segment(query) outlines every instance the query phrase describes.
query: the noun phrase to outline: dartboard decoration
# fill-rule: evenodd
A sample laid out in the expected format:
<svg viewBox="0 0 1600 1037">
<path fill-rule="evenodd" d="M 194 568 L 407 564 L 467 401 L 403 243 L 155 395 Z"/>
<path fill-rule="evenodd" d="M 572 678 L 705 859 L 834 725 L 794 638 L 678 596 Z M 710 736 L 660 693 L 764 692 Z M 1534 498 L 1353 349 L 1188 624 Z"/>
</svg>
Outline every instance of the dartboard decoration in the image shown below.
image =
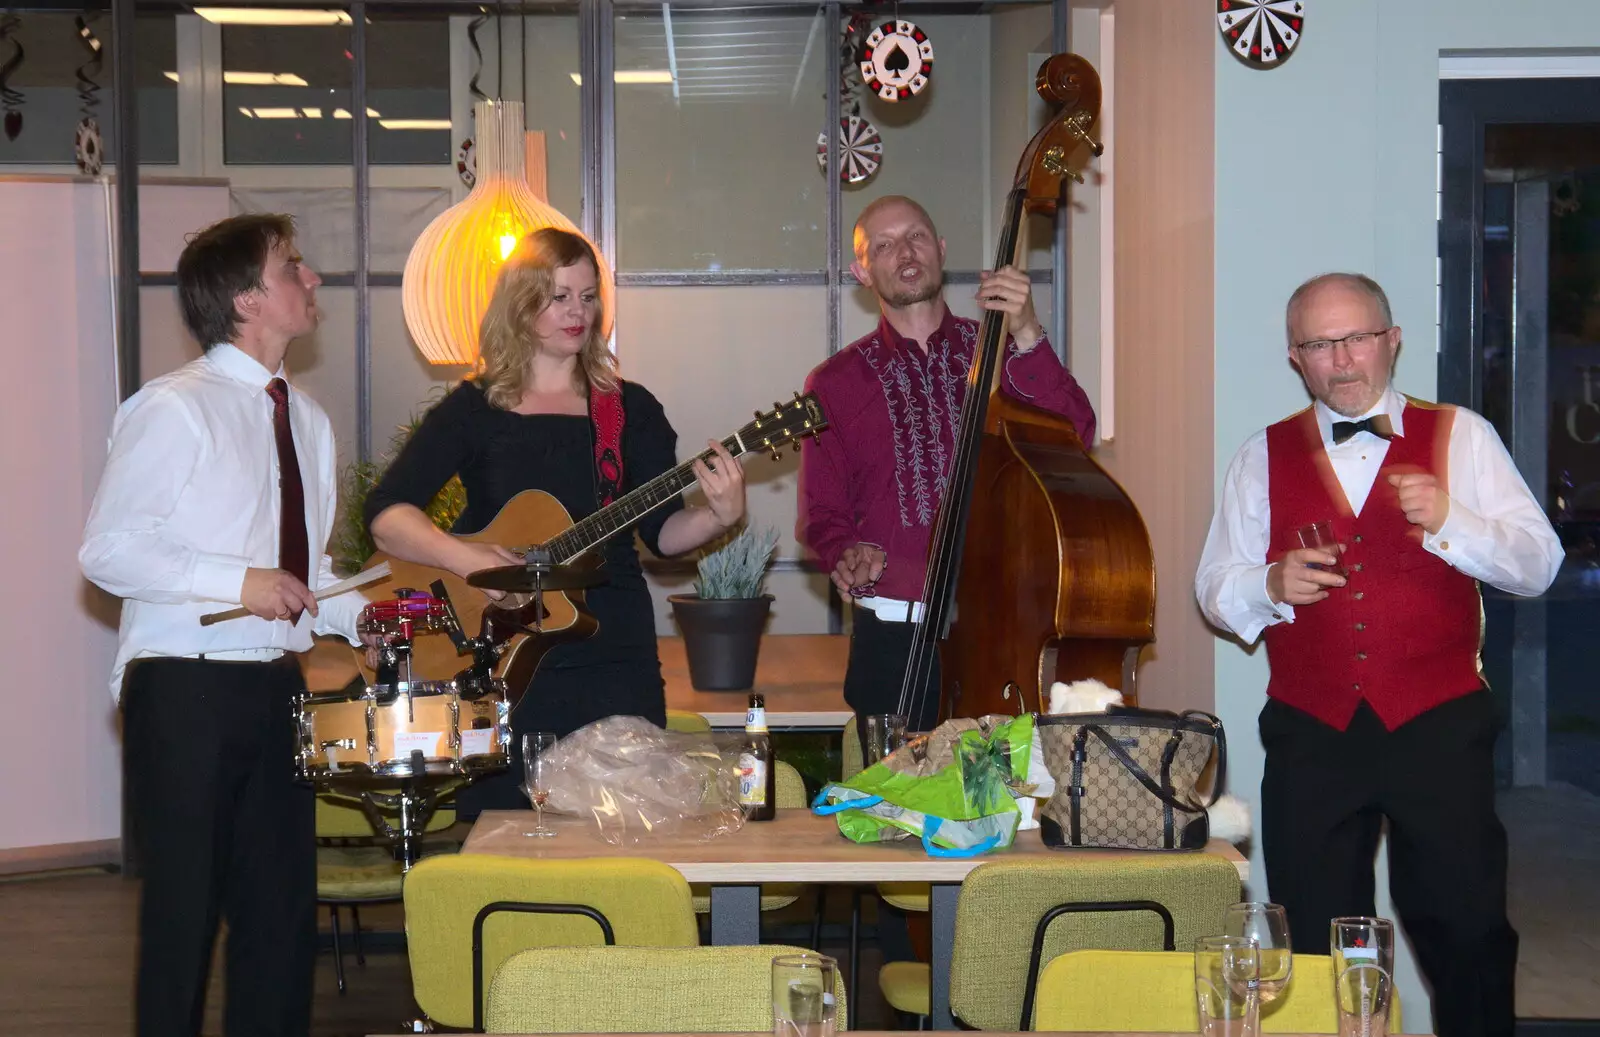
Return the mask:
<svg viewBox="0 0 1600 1037">
<path fill-rule="evenodd" d="M 1218 0 L 1217 17 L 1222 39 L 1234 55 L 1252 67 L 1265 69 L 1277 67 L 1290 56 L 1300 39 L 1305 15 L 1306 0 Z"/>
<path fill-rule="evenodd" d="M 883 100 L 897 102 L 919 93 L 927 86 L 933 63 L 933 46 L 925 33 L 913 23 L 902 20 L 890 20 L 879 25 L 867 36 L 860 60 L 860 73 L 867 87 Z"/>
<path fill-rule="evenodd" d="M 849 115 L 840 118 L 839 143 L 840 156 L 839 177 L 845 183 L 861 183 L 875 174 L 881 164 L 883 145 L 878 130 L 868 121 L 858 115 Z M 819 166 L 826 172 L 828 145 L 826 132 L 818 135 L 817 157 Z"/>
<path fill-rule="evenodd" d="M 473 137 L 468 137 L 463 139 L 456 153 L 456 168 L 459 179 L 469 190 L 476 184 L 476 161 Z"/>
</svg>

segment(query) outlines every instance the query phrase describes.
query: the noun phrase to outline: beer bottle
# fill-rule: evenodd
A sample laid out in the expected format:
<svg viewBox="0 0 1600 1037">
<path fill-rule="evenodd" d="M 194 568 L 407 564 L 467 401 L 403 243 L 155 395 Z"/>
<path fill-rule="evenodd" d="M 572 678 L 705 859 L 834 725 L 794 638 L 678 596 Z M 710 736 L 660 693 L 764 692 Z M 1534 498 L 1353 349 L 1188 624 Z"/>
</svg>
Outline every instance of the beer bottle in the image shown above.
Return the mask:
<svg viewBox="0 0 1600 1037">
<path fill-rule="evenodd" d="M 753 821 L 767 821 L 775 818 L 775 775 L 774 758 L 766 721 L 763 695 L 753 692 L 749 699 L 745 729 L 745 740 L 740 753 L 738 763 L 740 805 L 747 819 Z"/>
</svg>

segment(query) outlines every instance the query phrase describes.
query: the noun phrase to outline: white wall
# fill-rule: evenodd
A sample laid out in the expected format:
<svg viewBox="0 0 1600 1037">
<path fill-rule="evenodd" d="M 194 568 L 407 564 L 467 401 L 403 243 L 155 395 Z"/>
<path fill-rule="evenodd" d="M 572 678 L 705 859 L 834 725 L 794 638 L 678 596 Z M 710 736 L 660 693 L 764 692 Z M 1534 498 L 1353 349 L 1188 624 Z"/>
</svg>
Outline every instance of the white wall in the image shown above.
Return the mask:
<svg viewBox="0 0 1600 1037">
<path fill-rule="evenodd" d="M 1600 39 L 1600 6 L 1589 0 L 1523 0 L 1510 18 L 1506 4 L 1485 0 L 1341 0 L 1317 5 L 1308 15 L 1301 44 L 1281 69 L 1258 72 L 1225 55 L 1216 64 L 1216 259 L 1215 470 L 1219 480 L 1237 447 L 1255 430 L 1301 407 L 1308 400 L 1284 353 L 1283 306 L 1293 288 L 1309 276 L 1334 268 L 1366 271 L 1386 287 L 1406 339 L 1395 381 L 1407 392 L 1432 399 L 1436 384 L 1435 215 L 1438 65 L 1443 50 L 1558 48 Z M 1263 756 L 1254 731 L 1267 680 L 1266 654 L 1220 643 L 1215 666 L 1217 711 L 1232 732 L 1232 791 L 1256 800 Z M 1409 1029 L 1423 1028 L 1423 991 L 1408 948 L 1399 967 Z M 1253 893 L 1266 895 L 1258 847 Z M 1392 915 L 1393 907 L 1384 895 L 1378 909 Z"/>
<path fill-rule="evenodd" d="M 114 840 L 120 835 L 120 749 L 108 679 L 115 652 L 116 603 L 78 577 L 77 554 L 81 531 L 104 458 L 107 434 L 116 403 L 106 200 L 101 184 L 38 179 L 0 183 L 0 226 L 6 227 L 7 246 L 0 254 L 0 306 L 5 314 L 0 340 L 15 381 L 0 412 L 0 482 L 8 497 L 0 533 L 0 563 L 8 574 L 9 603 L 0 613 L 0 655 L 7 663 L 0 689 L 0 712 L 11 718 L 12 735 L 0 762 L 0 849 Z"/>
</svg>

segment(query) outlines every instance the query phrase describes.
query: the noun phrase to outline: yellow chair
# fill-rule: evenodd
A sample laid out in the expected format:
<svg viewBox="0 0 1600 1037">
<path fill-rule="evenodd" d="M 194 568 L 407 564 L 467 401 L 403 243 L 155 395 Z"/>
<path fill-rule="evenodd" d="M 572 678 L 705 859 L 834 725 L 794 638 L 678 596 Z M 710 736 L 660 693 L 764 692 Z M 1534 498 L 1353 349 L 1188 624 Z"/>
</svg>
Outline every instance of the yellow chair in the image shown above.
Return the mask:
<svg viewBox="0 0 1600 1037">
<path fill-rule="evenodd" d="M 489 990 L 486 1014 L 487 1033 L 667 1033 L 772 1032 L 771 960 L 778 955 L 804 952 L 802 948 L 778 945 L 680 948 L 600 947 L 534 949 L 515 954 L 498 969 Z M 836 977 L 836 1027 L 844 1030 L 847 1017 L 843 977 Z"/>
<path fill-rule="evenodd" d="M 976 867 L 963 883 L 958 900 L 950 985 L 950 1010 L 967 1025 L 986 1030 L 1026 1030 L 1032 1017 L 1034 985 L 1042 965 L 1063 952 L 1087 947 L 1143 949 L 1186 947 L 1215 930 L 1227 906 L 1239 900 L 1240 886 L 1235 866 L 1219 857 L 1200 853 L 1151 854 L 1131 857 L 1083 853 L 1048 859 L 997 859 Z M 900 1012 L 927 1017 L 930 1007 L 930 968 L 923 962 L 893 962 L 880 970 L 880 984 L 886 1000 Z"/>
<path fill-rule="evenodd" d="M 1039 975 L 1034 1029 L 1045 1031 L 1115 1032 L 1122 1031 L 1195 1033 L 1199 1022 L 1194 986 L 1194 961 L 1191 953 L 1096 950 L 1077 950 L 1054 958 Z M 1331 959 L 1323 955 L 1294 955 L 1292 980 L 1276 1001 L 1262 1007 L 1261 1024 L 1264 1033 L 1337 1033 Z M 1397 996 L 1391 1015 L 1391 1032 L 1400 1032 L 1402 1020 Z"/>
<path fill-rule="evenodd" d="M 687 884 L 678 872 L 659 861 L 618 857 L 560 860 L 539 860 L 474 854 L 434 857 L 419 862 L 408 875 L 404 888 L 407 939 L 414 998 L 425 1014 L 438 1024 L 482 1030 L 482 980 L 515 952 L 533 947 L 611 944 L 630 946 L 689 947 L 697 945 L 698 935 Z"/>
<path fill-rule="evenodd" d="M 403 871 L 388 840 L 381 838 L 357 798 L 324 791 L 316 795 L 317 903 L 329 907 L 338 994 L 346 993 L 340 909 L 345 907 L 350 913 L 355 955 L 359 966 L 365 966 L 359 906 L 401 901 Z M 457 817 L 452 805 L 437 808 L 424 831 L 435 834 L 453 826 Z M 456 852 L 460 844 L 453 841 L 425 841 L 423 855 Z M 379 811 L 391 823 L 397 820 L 397 811 Z"/>
<path fill-rule="evenodd" d="M 808 804 L 803 778 L 793 766 L 780 760 L 775 762 L 775 792 L 776 806 L 780 809 L 805 808 Z M 760 911 L 768 912 L 782 909 L 796 902 L 807 886 L 795 883 L 777 883 L 764 886 L 760 898 Z M 691 886 L 694 910 L 698 915 L 710 912 L 710 887 L 704 884 L 695 884 Z"/>
<path fill-rule="evenodd" d="M 684 733 L 711 733 L 712 728 L 708 720 L 700 713 L 691 711 L 668 709 L 666 713 L 666 730 Z"/>
</svg>

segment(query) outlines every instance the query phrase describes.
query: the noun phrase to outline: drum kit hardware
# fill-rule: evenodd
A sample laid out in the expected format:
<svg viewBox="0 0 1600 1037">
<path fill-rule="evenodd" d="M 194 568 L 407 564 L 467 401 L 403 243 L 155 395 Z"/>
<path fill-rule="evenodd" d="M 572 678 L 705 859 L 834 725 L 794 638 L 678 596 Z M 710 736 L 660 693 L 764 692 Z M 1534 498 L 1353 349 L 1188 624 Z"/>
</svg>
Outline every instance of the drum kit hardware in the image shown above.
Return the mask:
<svg viewBox="0 0 1600 1037">
<path fill-rule="evenodd" d="M 376 831 L 394 845 L 405 871 L 420 857 L 422 836 L 443 794 L 508 766 L 512 740 L 506 682 L 493 675 L 502 647 L 485 631 L 477 637 L 466 637 L 442 581 L 435 581 L 427 593 L 398 588 L 393 599 L 369 603 L 360 614 L 358 633 L 377 642 L 376 681 L 357 692 L 306 692 L 296 707 L 299 744 L 296 763 L 299 776 L 331 794 L 358 801 Z M 472 586 L 534 596 L 536 604 L 544 592 L 592 587 L 603 578 L 591 570 L 559 565 L 537 558 L 528 563 L 480 571 L 467 578 Z M 411 679 L 412 642 L 416 636 L 444 632 L 469 664 L 450 680 Z"/>
</svg>

